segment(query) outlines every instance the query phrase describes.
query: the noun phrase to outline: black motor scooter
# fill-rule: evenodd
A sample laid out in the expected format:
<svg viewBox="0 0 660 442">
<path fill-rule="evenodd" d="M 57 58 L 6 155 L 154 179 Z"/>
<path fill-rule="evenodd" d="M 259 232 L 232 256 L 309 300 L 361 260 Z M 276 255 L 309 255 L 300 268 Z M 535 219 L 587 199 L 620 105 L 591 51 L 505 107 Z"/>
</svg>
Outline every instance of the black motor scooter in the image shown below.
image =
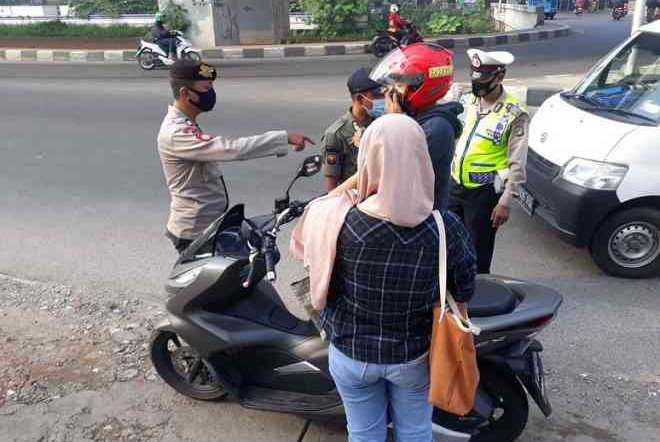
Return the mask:
<svg viewBox="0 0 660 442">
<path fill-rule="evenodd" d="M 172 295 L 167 304 L 168 319 L 155 329 L 150 348 L 152 363 L 163 380 L 180 393 L 199 400 L 218 400 L 229 396 L 247 408 L 294 414 L 310 419 L 343 419 L 343 407 L 328 369 L 328 346 L 312 321 L 303 321 L 289 313 L 271 283 L 276 279 L 276 266 L 280 257 L 276 242 L 280 228 L 303 214 L 306 203 L 290 200 L 289 192 L 296 180 L 316 174 L 321 169 L 321 157 L 315 156 L 305 159 L 284 198 L 276 200 L 274 214 L 250 219 L 246 218 L 243 205 L 234 206 L 211 225 L 179 258 L 167 282 L 166 291 Z M 434 436 L 443 441 L 510 442 L 518 438 L 528 422 L 528 393 L 547 417 L 552 411 L 546 393 L 541 355 L 542 346 L 534 337 L 556 317 L 563 296 L 548 288 L 502 277 L 485 277 L 478 280 L 477 291 L 469 307 L 474 324 L 483 330 L 476 341 L 481 377 L 474 410 L 464 418 L 435 409 L 433 419 Z"/>
</svg>

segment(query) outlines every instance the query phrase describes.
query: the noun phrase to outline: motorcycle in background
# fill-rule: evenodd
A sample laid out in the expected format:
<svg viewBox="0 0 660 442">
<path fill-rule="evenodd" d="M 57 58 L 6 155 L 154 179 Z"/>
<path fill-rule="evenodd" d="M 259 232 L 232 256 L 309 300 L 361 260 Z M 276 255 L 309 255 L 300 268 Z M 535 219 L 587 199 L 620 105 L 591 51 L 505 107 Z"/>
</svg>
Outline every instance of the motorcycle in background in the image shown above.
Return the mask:
<svg viewBox="0 0 660 442">
<path fill-rule="evenodd" d="M 145 70 L 151 70 L 159 66 L 169 66 L 173 64 L 175 60 L 169 58 L 167 53 L 162 49 L 158 43 L 148 41 L 143 38 L 136 54 L 136 58 L 140 67 Z M 173 33 L 177 40 L 176 45 L 176 58 L 181 59 L 186 58 L 194 60 L 201 61 L 201 51 L 193 46 L 191 42 L 184 37 L 183 33 L 176 31 Z"/>
<path fill-rule="evenodd" d="M 628 14 L 628 8 L 627 3 L 623 5 L 615 6 L 613 9 L 612 13 L 612 17 L 614 21 L 619 21 L 623 18 Z"/>
<path fill-rule="evenodd" d="M 371 51 L 376 57 L 381 58 L 393 50 L 400 47 L 404 47 L 414 43 L 423 42 L 423 38 L 417 29 L 414 25 L 408 25 L 405 30 L 406 32 L 400 39 L 392 32 L 388 30 L 379 31 L 372 41 L 371 47 Z"/>
</svg>

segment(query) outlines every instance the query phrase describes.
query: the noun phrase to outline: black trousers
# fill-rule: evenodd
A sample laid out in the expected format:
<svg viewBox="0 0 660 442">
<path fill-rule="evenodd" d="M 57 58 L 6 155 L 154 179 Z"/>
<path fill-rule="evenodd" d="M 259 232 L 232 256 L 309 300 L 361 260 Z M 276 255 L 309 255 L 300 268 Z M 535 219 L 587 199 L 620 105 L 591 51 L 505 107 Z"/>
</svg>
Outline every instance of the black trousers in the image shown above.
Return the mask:
<svg viewBox="0 0 660 442">
<path fill-rule="evenodd" d="M 193 240 L 178 238 L 168 230 L 166 230 L 165 235 L 170 240 L 177 251 L 180 254 L 187 249 L 189 245 L 193 242 Z"/>
<path fill-rule="evenodd" d="M 176 47 L 177 39 L 174 37 L 165 37 L 157 40 L 157 44 L 165 51 L 167 55 L 176 55 Z"/>
<path fill-rule="evenodd" d="M 477 255 L 477 273 L 482 274 L 489 274 L 492 262 L 497 229 L 493 228 L 491 218 L 492 213 L 499 201 L 500 195 L 496 194 L 494 186 L 487 184 L 475 189 L 468 189 L 457 183 L 452 179 L 450 185 L 448 209 L 460 217 L 471 235 Z"/>
</svg>

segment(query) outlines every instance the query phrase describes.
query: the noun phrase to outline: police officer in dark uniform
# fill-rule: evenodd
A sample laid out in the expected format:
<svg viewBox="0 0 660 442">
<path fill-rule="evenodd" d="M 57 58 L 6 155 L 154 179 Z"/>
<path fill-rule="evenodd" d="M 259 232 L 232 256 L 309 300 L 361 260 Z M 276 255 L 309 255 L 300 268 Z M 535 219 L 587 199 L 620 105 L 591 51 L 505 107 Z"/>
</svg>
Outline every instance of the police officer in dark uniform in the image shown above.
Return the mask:
<svg viewBox="0 0 660 442">
<path fill-rule="evenodd" d="M 348 112 L 337 120 L 327 129 L 322 137 L 321 144 L 322 154 L 324 159 L 323 168 L 325 178 L 326 190 L 331 191 L 356 173 L 357 169 L 358 146 L 362 133 L 373 120 L 384 113 L 385 103 L 381 85 L 369 79 L 370 71 L 365 68 L 361 68 L 353 73 L 348 80 L 347 85 L 351 96 L 352 104 Z"/>
</svg>

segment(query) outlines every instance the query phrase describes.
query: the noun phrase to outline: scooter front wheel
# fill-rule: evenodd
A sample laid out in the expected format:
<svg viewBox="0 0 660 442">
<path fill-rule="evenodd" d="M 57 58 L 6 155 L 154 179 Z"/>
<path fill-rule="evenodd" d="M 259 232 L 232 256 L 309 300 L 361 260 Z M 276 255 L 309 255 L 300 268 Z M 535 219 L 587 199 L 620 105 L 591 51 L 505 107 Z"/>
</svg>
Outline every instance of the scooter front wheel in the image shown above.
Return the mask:
<svg viewBox="0 0 660 442">
<path fill-rule="evenodd" d="M 516 377 L 509 372 L 497 371 L 490 367 L 482 367 L 481 372 L 480 388 L 484 390 L 492 399 L 494 406 L 492 414 L 486 419 L 477 416 L 472 412 L 464 417 L 448 413 L 436 408 L 433 415 L 433 422 L 451 430 L 461 433 L 471 434 L 470 442 L 513 442 L 520 436 L 527 424 L 529 410 L 529 406 L 526 393 L 523 387 Z"/>
<path fill-rule="evenodd" d="M 191 347 L 186 345 L 175 333 L 166 331 L 157 331 L 152 335 L 150 354 L 153 366 L 158 374 L 164 381 L 178 392 L 194 399 L 209 401 L 217 401 L 225 398 L 228 394 L 217 379 L 217 374 L 211 364 L 199 357 Z"/>
<path fill-rule="evenodd" d="M 200 54 L 196 52 L 192 51 L 182 54 L 184 59 L 189 59 L 194 61 L 201 62 L 202 60 L 202 58 Z"/>
</svg>

